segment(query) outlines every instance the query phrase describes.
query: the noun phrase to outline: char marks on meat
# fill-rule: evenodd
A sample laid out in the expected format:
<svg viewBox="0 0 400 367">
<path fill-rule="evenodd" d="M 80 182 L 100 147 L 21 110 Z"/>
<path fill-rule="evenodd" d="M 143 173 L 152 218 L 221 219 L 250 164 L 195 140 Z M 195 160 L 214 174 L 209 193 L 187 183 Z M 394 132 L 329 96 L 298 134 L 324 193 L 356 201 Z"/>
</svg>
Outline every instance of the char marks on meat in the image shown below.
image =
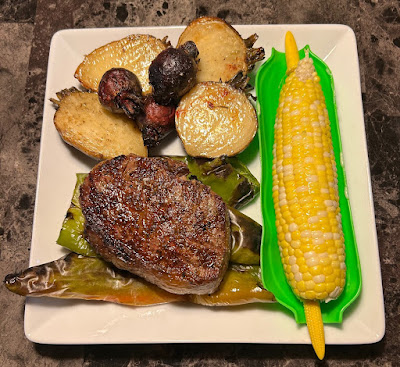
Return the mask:
<svg viewBox="0 0 400 367">
<path fill-rule="evenodd" d="M 131 155 L 121 156 L 99 163 L 89 174 L 81 186 L 80 200 L 85 220 L 85 236 L 96 252 L 106 260 L 112 262 L 116 267 L 129 271 L 170 292 L 181 294 L 205 294 L 214 292 L 223 278 L 229 260 L 230 250 L 230 223 L 226 204 L 209 187 L 195 180 L 186 179 L 189 171 L 184 163 L 162 157 L 144 158 Z"/>
</svg>

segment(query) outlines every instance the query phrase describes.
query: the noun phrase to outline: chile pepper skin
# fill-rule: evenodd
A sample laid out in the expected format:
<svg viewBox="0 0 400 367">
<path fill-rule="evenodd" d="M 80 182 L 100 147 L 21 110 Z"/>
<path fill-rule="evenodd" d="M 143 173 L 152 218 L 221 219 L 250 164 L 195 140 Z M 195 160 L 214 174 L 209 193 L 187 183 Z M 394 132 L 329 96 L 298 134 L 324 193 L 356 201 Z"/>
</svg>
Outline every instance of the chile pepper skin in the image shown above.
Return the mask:
<svg viewBox="0 0 400 367">
<path fill-rule="evenodd" d="M 188 156 L 173 156 L 169 158 L 183 161 L 188 167 L 191 175 L 195 177 L 204 184 L 208 185 L 216 193 L 230 206 L 239 209 L 254 199 L 259 193 L 260 189 L 260 185 L 258 181 L 251 173 L 246 166 L 237 157 L 228 157 L 222 156 L 214 159 L 196 158 Z"/>
<path fill-rule="evenodd" d="M 20 295 L 37 297 L 44 296 L 75 299 L 100 300 L 138 306 L 182 301 L 182 297 L 167 292 L 129 273 L 121 271 L 98 258 L 79 255 L 73 252 L 59 259 L 48 263 L 28 268 L 20 273 L 7 275 L 4 282 L 9 290 Z"/>
<path fill-rule="evenodd" d="M 99 258 L 82 256 L 75 253 L 71 253 L 59 259 L 45 264 L 29 268 L 17 274 L 10 274 L 5 277 L 4 284 L 12 292 L 24 296 L 41 297 L 45 296 L 49 297 L 69 299 L 100 300 L 134 306 L 143 306 L 176 302 L 187 302 L 210 306 L 228 306 L 259 302 L 265 303 L 274 301 L 273 295 L 261 286 L 259 266 L 230 266 L 219 289 L 214 294 L 201 296 L 187 295 L 176 295 L 163 290 L 128 272 L 122 271 Z"/>
</svg>

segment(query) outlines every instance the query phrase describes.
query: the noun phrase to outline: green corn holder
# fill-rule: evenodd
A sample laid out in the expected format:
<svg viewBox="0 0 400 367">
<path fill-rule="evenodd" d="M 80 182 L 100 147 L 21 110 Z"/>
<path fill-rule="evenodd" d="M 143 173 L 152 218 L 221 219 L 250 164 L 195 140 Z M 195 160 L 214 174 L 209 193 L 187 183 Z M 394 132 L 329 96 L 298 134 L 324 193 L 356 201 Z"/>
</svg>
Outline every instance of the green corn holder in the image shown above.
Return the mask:
<svg viewBox="0 0 400 367">
<path fill-rule="evenodd" d="M 295 295 L 291 289 L 286 279 L 281 261 L 275 224 L 275 215 L 272 194 L 272 167 L 275 117 L 278 106 L 279 96 L 286 74 L 286 63 L 285 54 L 272 49 L 271 57 L 261 66 L 256 75 L 257 110 L 259 119 L 259 137 L 262 174 L 261 185 L 261 202 L 264 228 L 262 241 L 261 254 L 262 279 L 265 287 L 273 293 L 279 303 L 293 312 L 297 323 L 306 323 L 303 304 Z M 323 323 L 341 323 L 344 310 L 359 296 L 361 289 L 361 272 L 347 191 L 345 172 L 342 165 L 342 149 L 335 101 L 333 77 L 327 65 L 309 50 L 309 46 L 299 51 L 300 59 L 304 58 L 307 49 L 320 78 L 323 92 L 325 96 L 330 122 L 338 177 L 340 205 L 345 243 L 347 274 L 345 287 L 340 297 L 336 300 L 321 304 Z"/>
</svg>

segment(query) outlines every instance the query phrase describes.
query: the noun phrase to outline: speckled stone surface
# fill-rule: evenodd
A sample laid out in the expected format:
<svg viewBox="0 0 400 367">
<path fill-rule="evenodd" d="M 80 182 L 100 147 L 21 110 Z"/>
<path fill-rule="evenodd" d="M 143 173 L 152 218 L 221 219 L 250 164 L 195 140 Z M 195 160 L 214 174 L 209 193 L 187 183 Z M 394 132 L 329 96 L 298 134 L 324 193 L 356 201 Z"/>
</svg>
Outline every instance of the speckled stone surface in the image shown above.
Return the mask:
<svg viewBox="0 0 400 367">
<path fill-rule="evenodd" d="M 3 278 L 7 274 L 27 267 L 28 263 L 34 204 L 48 54 L 52 35 L 58 30 L 67 28 L 181 25 L 200 15 L 219 16 L 234 24 L 335 23 L 348 24 L 355 32 L 358 44 L 368 150 L 369 154 L 386 309 L 386 334 L 382 341 L 374 345 L 358 346 L 328 346 L 324 362 L 317 361 L 310 346 L 236 344 L 69 346 L 50 346 L 33 344 L 25 338 L 23 330 L 24 299 L 7 291 L 4 286 L 0 286 L 0 366 L 8 367 L 21 366 L 110 366 L 227 366 L 400 366 L 398 347 L 400 343 L 400 270 L 399 191 L 400 143 L 400 5 L 398 1 L 367 0 L 340 0 L 323 2 L 282 0 L 258 1 L 229 0 L 222 2 L 198 0 L 88 1 L 66 0 L 5 0 L 0 2 L 0 251 L 0 274 Z"/>
</svg>

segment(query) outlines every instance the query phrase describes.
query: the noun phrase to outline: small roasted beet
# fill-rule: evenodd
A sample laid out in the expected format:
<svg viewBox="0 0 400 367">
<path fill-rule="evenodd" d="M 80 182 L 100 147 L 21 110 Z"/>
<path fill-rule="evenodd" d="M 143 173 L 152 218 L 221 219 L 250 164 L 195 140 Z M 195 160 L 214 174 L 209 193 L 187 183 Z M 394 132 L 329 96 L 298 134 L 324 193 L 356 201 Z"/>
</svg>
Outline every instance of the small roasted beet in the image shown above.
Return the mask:
<svg viewBox="0 0 400 367">
<path fill-rule="evenodd" d="M 190 41 L 178 48 L 168 48 L 160 53 L 152 62 L 149 69 L 149 81 L 153 88 L 153 93 L 154 99 L 158 104 L 165 105 L 170 105 L 177 104 L 182 96 L 188 92 L 196 83 L 197 64 L 195 59 L 198 54 L 197 48 L 194 43 Z"/>
<path fill-rule="evenodd" d="M 155 102 L 153 98 L 149 97 L 146 100 L 144 108 L 146 119 L 152 123 L 161 127 L 170 129 L 174 127 L 175 107 L 173 106 L 168 106 L 160 105 Z"/>
<path fill-rule="evenodd" d="M 98 93 L 100 103 L 105 107 L 115 113 L 126 113 L 128 117 L 133 118 L 143 110 L 143 101 L 141 85 L 136 75 L 127 69 L 119 68 L 113 68 L 105 72 L 99 84 Z"/>
<path fill-rule="evenodd" d="M 188 41 L 186 42 L 178 48 L 181 49 L 186 52 L 188 56 L 196 60 L 199 54 L 199 52 L 196 45 L 193 41 Z"/>
<path fill-rule="evenodd" d="M 157 104 L 152 96 L 150 96 L 145 99 L 144 108 L 144 114 L 139 116 L 137 122 L 139 127 L 142 132 L 144 143 L 146 146 L 151 147 L 158 145 L 160 141 L 174 129 L 175 125 L 175 106 L 166 106 Z"/>
</svg>

